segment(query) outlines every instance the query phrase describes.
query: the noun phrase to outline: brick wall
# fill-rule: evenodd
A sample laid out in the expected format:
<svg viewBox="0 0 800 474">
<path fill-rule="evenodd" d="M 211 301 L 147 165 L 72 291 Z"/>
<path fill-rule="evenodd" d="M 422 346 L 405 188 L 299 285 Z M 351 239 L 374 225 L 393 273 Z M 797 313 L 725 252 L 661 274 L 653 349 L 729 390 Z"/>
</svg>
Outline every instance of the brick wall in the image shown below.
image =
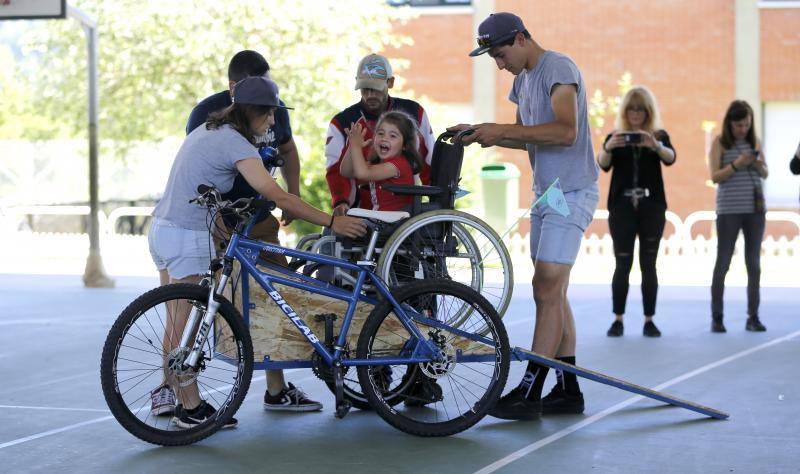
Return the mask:
<svg viewBox="0 0 800 474">
<path fill-rule="evenodd" d="M 472 103 L 472 66 L 467 57 L 473 42 L 472 15 L 467 13 L 449 15 L 423 15 L 405 24 L 399 24 L 395 27 L 397 32 L 413 39 L 414 44 L 386 52 L 388 56 L 411 60 L 409 69 L 402 71 L 403 77 L 407 80 L 406 89 L 410 89 L 419 95 L 426 95 L 437 102 L 446 103 Z"/>
<path fill-rule="evenodd" d="M 567 54 L 575 61 L 582 72 L 589 96 L 599 88 L 605 96 L 618 94 L 617 82 L 625 72 L 631 72 L 634 84 L 646 84 L 655 94 L 661 109 L 663 125 L 670 134 L 678 156 L 676 164 L 663 170 L 669 209 L 683 217 L 698 209 L 715 209 L 715 190 L 709 186 L 706 153 L 708 138 L 700 126 L 707 120 L 717 122 L 716 135 L 727 105 L 735 98 L 734 55 L 734 6 L 732 0 L 671 0 L 667 2 L 628 2 L 585 0 L 545 0 L 529 1 L 495 0 L 496 11 L 513 11 L 520 15 L 536 41 L 543 47 Z M 414 38 L 414 46 L 401 49 L 396 56 L 411 59 L 411 69 L 405 72 L 409 87 L 440 102 L 466 102 L 471 92 L 471 60 L 466 55 L 475 43 L 471 16 L 467 14 L 452 15 L 423 15 L 398 29 Z M 800 9 L 761 10 L 761 88 L 764 101 L 784 100 L 800 101 Z M 501 123 L 514 121 L 514 106 L 506 99 L 514 77 L 503 71 L 497 71 L 497 118 Z M 502 150 L 500 159 L 513 162 L 523 171 L 520 206 L 530 203 L 531 177 L 526 155 L 521 152 Z M 592 131 L 596 150 L 613 125 L 613 115 L 609 115 L 604 129 Z M 601 208 L 605 208 L 609 176 L 601 172 Z M 486 61 L 486 68 L 495 66 Z"/>
</svg>

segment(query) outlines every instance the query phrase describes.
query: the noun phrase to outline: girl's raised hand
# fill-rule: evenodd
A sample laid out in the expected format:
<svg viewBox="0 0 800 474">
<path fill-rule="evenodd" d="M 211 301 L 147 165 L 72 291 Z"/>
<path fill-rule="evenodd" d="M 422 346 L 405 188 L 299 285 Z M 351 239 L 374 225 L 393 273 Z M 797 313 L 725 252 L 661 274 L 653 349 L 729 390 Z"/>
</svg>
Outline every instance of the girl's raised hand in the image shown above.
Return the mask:
<svg viewBox="0 0 800 474">
<path fill-rule="evenodd" d="M 353 123 L 349 129 L 345 129 L 349 140 L 352 145 L 362 148 L 370 144 L 372 141 L 370 138 L 369 140 L 365 139 L 367 132 L 365 127 L 358 123 Z"/>
</svg>

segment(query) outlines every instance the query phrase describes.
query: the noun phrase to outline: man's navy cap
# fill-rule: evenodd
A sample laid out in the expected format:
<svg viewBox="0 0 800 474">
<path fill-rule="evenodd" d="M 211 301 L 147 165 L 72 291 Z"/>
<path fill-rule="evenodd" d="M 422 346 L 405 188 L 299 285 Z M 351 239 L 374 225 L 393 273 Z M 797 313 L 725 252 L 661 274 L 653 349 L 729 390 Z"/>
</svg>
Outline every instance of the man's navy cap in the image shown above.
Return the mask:
<svg viewBox="0 0 800 474">
<path fill-rule="evenodd" d="M 477 38 L 478 48 L 472 51 L 469 55 L 473 57 L 486 53 L 490 49 L 511 39 L 518 33 L 526 31 L 525 27 L 520 17 L 511 13 L 505 12 L 492 14 L 479 25 Z"/>
<path fill-rule="evenodd" d="M 260 105 L 292 110 L 292 108 L 281 105 L 278 94 L 279 90 L 277 85 L 274 81 L 262 76 L 255 76 L 242 79 L 234 85 L 233 92 L 233 102 L 241 104 Z"/>
</svg>

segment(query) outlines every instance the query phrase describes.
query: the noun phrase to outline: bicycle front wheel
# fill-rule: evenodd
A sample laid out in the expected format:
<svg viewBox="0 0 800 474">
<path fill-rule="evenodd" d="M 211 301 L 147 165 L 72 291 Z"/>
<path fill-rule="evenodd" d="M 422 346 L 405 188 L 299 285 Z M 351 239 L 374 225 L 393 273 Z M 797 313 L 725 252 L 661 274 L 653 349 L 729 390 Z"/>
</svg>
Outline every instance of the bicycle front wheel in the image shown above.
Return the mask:
<svg viewBox="0 0 800 474">
<path fill-rule="evenodd" d="M 377 413 L 394 427 L 411 434 L 429 437 L 455 434 L 476 424 L 498 400 L 507 379 L 510 353 L 507 335 L 498 314 L 489 302 L 469 287 L 447 280 L 424 280 L 410 283 L 395 290 L 393 296 L 423 335 L 442 352 L 443 358 L 426 362 L 409 364 L 381 364 L 379 359 L 408 358 L 414 354 L 419 341 L 403 323 L 392 305 L 385 301 L 369 315 L 359 337 L 357 359 L 374 359 L 374 365 L 357 367 L 362 390 Z M 456 327 L 445 323 L 453 319 L 452 312 L 463 312 L 463 307 L 469 307 L 469 317 Z M 408 388 L 408 381 L 414 381 L 414 388 Z M 397 403 L 397 398 L 403 399 L 403 405 Z"/>
<path fill-rule="evenodd" d="M 125 308 L 112 327 L 105 342 L 101 362 L 101 384 L 106 401 L 112 414 L 127 431 L 144 441 L 165 446 L 186 445 L 208 437 L 229 422 L 244 399 L 250 384 L 253 366 L 253 355 L 251 338 L 240 314 L 230 302 L 223 299 L 202 350 L 198 369 L 182 369 L 179 362 L 189 350 L 177 347 L 185 320 L 181 323 L 180 308 L 193 308 L 201 318 L 206 312 L 209 289 L 197 285 L 173 284 L 160 287 L 145 293 Z M 199 424 L 183 429 L 171 415 L 157 414 L 169 409 L 169 403 L 155 410 L 150 393 L 163 387 L 177 395 L 177 404 L 190 389 L 216 411 Z"/>
</svg>

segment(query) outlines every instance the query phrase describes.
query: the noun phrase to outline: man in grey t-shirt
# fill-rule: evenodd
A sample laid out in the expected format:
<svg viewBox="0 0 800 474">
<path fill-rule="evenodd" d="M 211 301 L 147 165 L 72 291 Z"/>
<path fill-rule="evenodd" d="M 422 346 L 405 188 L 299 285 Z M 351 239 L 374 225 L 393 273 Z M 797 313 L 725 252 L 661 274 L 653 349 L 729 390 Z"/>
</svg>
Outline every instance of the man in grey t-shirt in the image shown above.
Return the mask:
<svg viewBox="0 0 800 474">
<path fill-rule="evenodd" d="M 467 131 L 463 139 L 465 145 L 476 142 L 484 146 L 499 146 L 527 150 L 534 177 L 534 191 L 538 198 L 558 180 L 569 211 L 567 217 L 545 205 L 538 205 L 531 210 L 531 254 L 535 271 L 532 283 L 536 309 L 536 320 L 532 348 L 537 353 L 575 365 L 575 327 L 572 312 L 566 296 L 570 273 L 578 253 L 583 234 L 591 221 L 598 202 L 598 170 L 594 160 L 588 118 L 585 86 L 579 70 L 570 58 L 558 53 L 545 50 L 533 40 L 519 17 L 510 13 L 491 14 L 478 28 L 478 47 L 469 56 L 487 53 L 495 60 L 498 68 L 507 70 L 516 77 L 508 99 L 517 105 L 516 124 L 487 123 L 474 125 L 461 124 L 449 130 Z M 503 397 L 489 414 L 499 418 L 527 420 L 538 418 L 540 413 L 583 413 L 584 401 L 575 374 L 557 372 L 558 384 L 543 400 L 541 394 L 548 368 L 530 361 L 520 385 Z"/>
</svg>

